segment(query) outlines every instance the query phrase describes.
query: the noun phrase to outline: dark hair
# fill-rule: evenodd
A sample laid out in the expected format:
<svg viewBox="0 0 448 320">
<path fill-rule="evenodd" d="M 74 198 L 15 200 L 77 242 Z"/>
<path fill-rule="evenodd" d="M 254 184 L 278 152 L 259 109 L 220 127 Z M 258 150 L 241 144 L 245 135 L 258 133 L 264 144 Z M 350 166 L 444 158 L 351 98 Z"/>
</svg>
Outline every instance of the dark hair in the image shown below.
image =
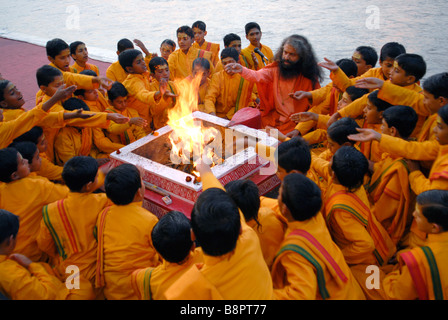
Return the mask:
<svg viewBox="0 0 448 320">
<path fill-rule="evenodd" d="M 123 69 L 127 72 L 126 68 L 128 67 L 132 67 L 134 60 L 140 55 L 142 55 L 142 52 L 136 49 L 128 49 L 130 50 L 126 50 L 120 53 L 118 57 L 119 63 Z"/>
<path fill-rule="evenodd" d="M 431 76 L 425 79 L 423 83 L 423 89 L 434 96 L 436 99 L 440 97 L 443 97 L 448 99 L 448 72 L 442 72 L 444 73 L 439 73 Z"/>
<path fill-rule="evenodd" d="M 226 47 L 228 48 L 224 48 L 221 52 L 221 59 L 224 59 L 229 57 L 233 58 L 237 63 L 239 60 L 239 54 L 237 50 L 235 48 L 231 47 Z"/>
<path fill-rule="evenodd" d="M 416 112 L 412 107 L 401 105 L 397 105 L 389 108 L 383 112 L 382 116 L 385 121 L 389 127 L 395 127 L 397 130 L 401 138 L 406 139 L 411 135 L 416 125 L 418 120 L 418 116 Z"/>
<path fill-rule="evenodd" d="M 162 41 L 161 46 L 164 44 L 166 44 L 173 47 L 174 49 L 176 48 L 176 44 L 173 40 L 169 39 L 166 39 Z"/>
<path fill-rule="evenodd" d="M 277 148 L 276 152 L 278 157 L 278 165 L 284 169 L 288 173 L 294 170 L 296 170 L 304 174 L 306 174 L 310 168 L 311 164 L 311 154 L 308 142 L 301 137 L 297 136 L 280 144 Z"/>
<path fill-rule="evenodd" d="M 96 77 L 94 76 L 98 76 L 96 72 L 92 70 L 86 69 L 80 72 L 80 74 L 84 75 L 92 76 Z"/>
<path fill-rule="evenodd" d="M 3 79 L 4 80 L 0 80 L 0 102 L 4 100 L 4 92 L 7 87 L 11 82 L 9 80 Z"/>
<path fill-rule="evenodd" d="M 286 205 L 295 221 L 305 221 L 313 217 L 321 210 L 322 204 L 321 190 L 315 183 L 303 174 L 295 173 L 286 175 L 282 183 L 281 191 L 282 189 L 281 198 L 282 202 Z"/>
<path fill-rule="evenodd" d="M 359 151 L 355 148 L 351 146 L 341 146 L 335 153 L 332 159 L 332 169 L 334 173 L 340 184 L 347 188 L 349 192 L 353 192 L 362 186 L 364 177 L 368 172 L 369 164 L 364 154 Z"/>
<path fill-rule="evenodd" d="M 159 66 L 164 65 L 168 65 L 168 62 L 162 57 L 154 57 L 149 61 L 148 65 L 151 72 L 152 73 L 154 74 L 156 70 L 156 67 Z"/>
<path fill-rule="evenodd" d="M 12 181 L 11 176 L 13 173 L 17 171 L 18 167 L 18 162 L 17 160 L 19 152 L 16 149 L 9 147 L 8 148 L 0 149 L 0 181 L 7 183 Z"/>
<path fill-rule="evenodd" d="M 448 124 L 448 104 L 447 104 L 443 106 L 438 110 L 438 116 L 442 119 L 445 124 Z"/>
<path fill-rule="evenodd" d="M 357 76 L 358 68 L 356 64 L 353 60 L 345 58 L 337 61 L 336 62 L 336 63 L 339 67 L 345 74 L 347 77 L 351 77 L 351 76 L 355 77 Z"/>
<path fill-rule="evenodd" d="M 85 43 L 81 41 L 74 41 L 76 42 L 72 42 L 69 47 L 70 49 L 70 53 L 71 55 L 75 54 L 77 49 L 79 45 L 85 45 Z"/>
<path fill-rule="evenodd" d="M 193 29 L 186 25 L 179 27 L 176 32 L 176 34 L 183 33 L 187 34 L 190 38 L 194 38 L 194 34 Z"/>
<path fill-rule="evenodd" d="M 17 150 L 22 156 L 25 159 L 31 164 L 35 154 L 38 149 L 36 144 L 32 142 L 26 141 L 22 141 L 24 142 L 17 142 L 12 143 L 9 147 L 11 147 Z"/>
<path fill-rule="evenodd" d="M 251 180 L 237 180 L 227 183 L 225 186 L 226 191 L 233 200 L 237 205 L 243 214 L 246 221 L 254 220 L 258 225 L 260 225 L 258 221 L 258 214 L 260 206 L 260 196 L 258 186 Z"/>
<path fill-rule="evenodd" d="M 86 111 L 90 111 L 90 109 L 86 103 L 82 100 L 81 99 L 72 97 L 63 102 L 62 105 L 65 110 L 72 111 L 79 110 L 77 109 L 82 109 Z"/>
<path fill-rule="evenodd" d="M 201 57 L 194 59 L 192 66 L 193 70 L 196 66 L 196 65 L 200 65 L 203 69 L 208 70 L 210 70 L 210 62 L 206 59 L 202 57 Z"/>
<path fill-rule="evenodd" d="M 37 145 L 39 141 L 39 138 L 43 135 L 43 131 L 42 127 L 36 126 L 31 129 L 23 134 L 15 138 L 13 141 L 15 143 L 26 141 L 32 142 L 33 143 Z"/>
<path fill-rule="evenodd" d="M 206 31 L 206 24 L 202 21 L 197 21 L 193 23 L 191 28 L 194 29 L 192 28 L 197 28 L 203 31 Z"/>
<path fill-rule="evenodd" d="M 4 209 L 0 209 L 0 245 L 12 235 L 14 239 L 16 237 L 19 230 L 20 221 L 18 216 Z"/>
<path fill-rule="evenodd" d="M 388 103 L 388 102 L 378 98 L 378 90 L 374 90 L 376 91 L 372 91 L 368 96 L 369 101 L 376 107 L 378 112 L 379 112 L 383 111 L 392 106 L 392 104 Z"/>
<path fill-rule="evenodd" d="M 60 52 L 66 49 L 70 49 L 69 45 L 63 40 L 58 38 L 54 38 L 56 39 L 49 40 L 46 44 L 46 52 L 47 56 L 49 56 L 54 59 L 56 56 L 60 54 Z"/>
<path fill-rule="evenodd" d="M 134 45 L 131 40 L 127 39 L 128 38 L 124 38 L 120 40 L 119 40 L 117 44 L 117 51 L 120 53 L 128 49 L 134 49 Z"/>
<path fill-rule="evenodd" d="M 232 41 L 238 40 L 241 41 L 241 37 L 234 33 L 230 33 L 226 35 L 225 35 L 223 39 L 224 45 L 226 47 L 228 47 Z"/>
<path fill-rule="evenodd" d="M 191 237 L 191 227 L 189 219 L 182 213 L 178 211 L 170 211 L 161 217 L 154 227 L 151 234 L 152 242 L 154 247 L 161 256 L 167 261 L 173 263 L 182 263 L 188 255 L 193 244 Z"/>
<path fill-rule="evenodd" d="M 406 50 L 404 46 L 396 42 L 390 42 L 383 45 L 383 46 L 380 51 L 380 59 L 379 57 L 380 62 L 382 62 L 389 58 L 395 60 L 396 57 L 403 53 L 406 53 Z"/>
<path fill-rule="evenodd" d="M 346 91 L 348 95 L 349 95 L 351 100 L 354 101 L 369 93 L 369 89 L 359 88 L 358 88 L 355 86 L 350 86 L 346 88 Z"/>
<path fill-rule="evenodd" d="M 108 93 L 108 98 L 112 101 L 113 101 L 119 97 L 127 97 L 128 93 L 127 89 L 126 88 L 123 84 L 117 81 L 115 81 L 110 88 L 107 93 Z"/>
<path fill-rule="evenodd" d="M 204 253 L 211 256 L 221 256 L 234 250 L 238 239 L 241 227 L 240 214 L 237 206 L 232 199 L 224 190 L 217 188 L 210 188 L 202 192 L 195 203 L 191 215 L 191 224 L 197 241 L 202 248 Z"/>
<path fill-rule="evenodd" d="M 373 47 L 367 46 L 360 46 L 356 48 L 356 51 L 360 53 L 363 59 L 366 63 L 366 65 L 371 65 L 373 69 L 374 66 L 375 67 L 376 64 L 378 59 L 378 55 L 376 51 Z"/>
<path fill-rule="evenodd" d="M 354 141 L 348 139 L 348 135 L 360 133 L 357 130 L 359 127 L 358 123 L 353 118 L 349 117 L 344 117 L 332 123 L 329 128 L 328 126 L 327 132 L 328 136 L 334 141 L 340 145 L 342 145 L 348 141 L 352 146 Z"/>
<path fill-rule="evenodd" d="M 126 205 L 132 203 L 138 191 L 141 187 L 141 177 L 139 171 L 135 165 L 125 163 L 118 166 L 110 170 L 106 176 L 104 185 L 105 187 L 106 194 L 113 203 L 117 205 Z"/>
<path fill-rule="evenodd" d="M 404 70 L 407 76 L 415 76 L 415 82 L 418 82 L 426 73 L 426 63 L 421 55 L 415 54 L 404 53 L 396 57 L 395 60 L 400 67 Z"/>
<path fill-rule="evenodd" d="M 261 30 L 261 28 L 259 24 L 255 22 L 250 22 L 245 25 L 245 34 L 248 35 L 250 31 L 251 30 L 255 28 L 259 30 L 260 32 Z"/>
<path fill-rule="evenodd" d="M 54 81 L 54 79 L 58 76 L 62 76 L 62 72 L 58 69 L 49 65 L 44 65 L 37 70 L 36 75 L 37 83 L 39 87 L 42 86 L 47 86 Z"/>
<path fill-rule="evenodd" d="M 420 205 L 422 213 L 428 221 L 430 223 L 435 223 L 439 225 L 444 231 L 448 231 L 448 190 L 442 190 L 434 189 L 432 190 L 425 191 L 417 195 L 416 201 L 418 205 Z"/>
<path fill-rule="evenodd" d="M 62 173 L 62 178 L 65 183 L 69 189 L 73 192 L 81 192 L 83 187 L 90 182 L 94 182 L 96 178 L 98 171 L 98 162 L 93 157 L 87 156 L 74 156 L 67 161 L 64 165 Z"/>
</svg>

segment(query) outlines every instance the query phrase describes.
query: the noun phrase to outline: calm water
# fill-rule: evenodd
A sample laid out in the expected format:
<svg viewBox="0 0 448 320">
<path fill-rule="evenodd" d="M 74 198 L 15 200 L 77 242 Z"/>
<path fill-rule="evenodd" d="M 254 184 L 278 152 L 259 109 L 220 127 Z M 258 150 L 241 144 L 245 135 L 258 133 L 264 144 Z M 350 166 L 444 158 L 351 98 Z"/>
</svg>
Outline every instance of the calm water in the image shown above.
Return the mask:
<svg viewBox="0 0 448 320">
<path fill-rule="evenodd" d="M 65 1 L 50 0 L 46 1 L 22 0 L 10 1 L 0 0 L 0 35 L 6 37 L 44 45 L 47 40 L 57 37 L 62 38 L 69 43 L 79 39 L 86 43 L 92 58 L 110 62 L 116 60 L 116 42 L 123 37 L 141 39 L 151 52 L 158 52 L 161 41 L 166 38 L 176 39 L 175 29 L 182 25 L 190 25 L 197 20 L 203 20 L 207 25 L 208 33 L 206 40 L 220 43 L 223 48 L 222 37 L 231 32 L 239 34 L 242 38 L 243 47 L 250 43 L 245 39 L 244 25 L 251 20 L 260 23 L 263 33 L 262 42 L 270 47 L 275 51 L 284 37 L 294 33 L 301 34 L 308 37 L 320 61 L 325 57 L 335 60 L 351 57 L 353 50 L 360 45 L 371 45 L 379 51 L 384 43 L 394 41 L 402 43 L 409 53 L 421 54 L 427 62 L 429 75 L 448 70 L 448 33 L 446 29 L 448 25 L 448 2 L 444 0 L 418 1 L 414 0 L 338 1 L 323 0 L 309 1 L 280 0 L 276 1 L 260 0 L 256 1 L 240 0 L 229 0 L 201 1 L 195 0 L 155 1 L 151 0 Z"/>
</svg>

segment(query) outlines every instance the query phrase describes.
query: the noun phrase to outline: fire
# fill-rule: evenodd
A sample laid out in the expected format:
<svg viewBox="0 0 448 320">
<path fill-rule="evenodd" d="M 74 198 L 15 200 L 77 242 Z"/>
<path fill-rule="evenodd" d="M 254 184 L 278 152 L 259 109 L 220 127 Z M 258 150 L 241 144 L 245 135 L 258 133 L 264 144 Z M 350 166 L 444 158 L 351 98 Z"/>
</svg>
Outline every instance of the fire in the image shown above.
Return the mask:
<svg viewBox="0 0 448 320">
<path fill-rule="evenodd" d="M 204 127 L 202 122 L 194 119 L 192 113 L 198 110 L 198 93 L 202 74 L 198 74 L 190 81 L 187 79 L 177 83 L 179 94 L 176 105 L 172 109 L 168 110 L 168 124 L 173 130 L 170 135 L 171 149 L 170 158 L 172 163 L 185 164 L 196 163 L 204 153 L 212 166 L 223 160 L 218 156 L 221 142 L 222 140 L 220 132 L 215 128 L 211 127 Z"/>
</svg>

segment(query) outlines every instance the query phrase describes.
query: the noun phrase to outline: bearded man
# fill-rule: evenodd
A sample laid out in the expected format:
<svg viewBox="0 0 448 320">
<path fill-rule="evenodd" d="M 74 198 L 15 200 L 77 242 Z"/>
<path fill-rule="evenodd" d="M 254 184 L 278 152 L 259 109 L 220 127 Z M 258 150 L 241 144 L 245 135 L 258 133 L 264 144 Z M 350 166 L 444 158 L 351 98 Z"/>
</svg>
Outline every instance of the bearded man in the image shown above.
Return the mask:
<svg viewBox="0 0 448 320">
<path fill-rule="evenodd" d="M 274 62 L 257 71 L 246 68 L 237 63 L 228 64 L 224 67 L 228 73 L 241 73 L 242 78 L 256 83 L 260 100 L 260 108 L 263 127 L 272 127 L 276 128 L 284 134 L 291 136 L 295 136 L 297 130 L 294 130 L 296 124 L 290 119 L 290 115 L 295 113 L 307 111 L 310 107 L 309 103 L 307 99 L 297 100 L 292 97 L 295 91 L 311 91 L 320 88 L 320 82 L 322 79 L 322 71 L 318 65 L 312 46 L 305 37 L 298 35 L 292 35 L 284 39 L 274 58 Z"/>
</svg>

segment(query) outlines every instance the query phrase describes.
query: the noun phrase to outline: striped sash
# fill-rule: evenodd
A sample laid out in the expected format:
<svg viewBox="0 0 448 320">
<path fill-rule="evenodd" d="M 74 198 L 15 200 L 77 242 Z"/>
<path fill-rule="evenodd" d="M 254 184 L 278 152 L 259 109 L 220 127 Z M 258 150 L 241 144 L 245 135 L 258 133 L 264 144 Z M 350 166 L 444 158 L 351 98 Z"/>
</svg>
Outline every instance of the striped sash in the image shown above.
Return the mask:
<svg viewBox="0 0 448 320">
<path fill-rule="evenodd" d="M 370 193 L 371 193 L 377 188 L 381 181 L 383 177 L 387 172 L 390 168 L 398 162 L 402 163 L 402 164 L 407 170 L 409 173 L 409 169 L 407 164 L 405 160 L 404 159 L 400 159 L 392 162 L 380 175 L 373 183 L 369 182 L 369 184 L 365 187 L 367 192 Z"/>
<path fill-rule="evenodd" d="M 97 251 L 97 261 L 96 276 L 95 285 L 97 288 L 105 286 L 104 273 L 104 229 L 106 217 L 110 207 L 106 207 L 100 214 L 98 218 L 96 233 L 97 231 L 97 240 L 98 244 Z"/>
<path fill-rule="evenodd" d="M 155 268 L 148 268 L 144 270 L 137 270 L 133 272 L 131 279 L 133 288 L 134 288 L 134 292 L 136 292 L 140 300 L 153 300 L 150 284 L 151 276 L 154 269 Z M 142 272 L 144 274 L 141 276 Z"/>
<path fill-rule="evenodd" d="M 242 77 L 241 77 L 238 90 L 235 106 L 235 112 L 237 112 L 239 108 L 241 96 L 243 89 L 244 82 L 244 78 Z"/>
</svg>

